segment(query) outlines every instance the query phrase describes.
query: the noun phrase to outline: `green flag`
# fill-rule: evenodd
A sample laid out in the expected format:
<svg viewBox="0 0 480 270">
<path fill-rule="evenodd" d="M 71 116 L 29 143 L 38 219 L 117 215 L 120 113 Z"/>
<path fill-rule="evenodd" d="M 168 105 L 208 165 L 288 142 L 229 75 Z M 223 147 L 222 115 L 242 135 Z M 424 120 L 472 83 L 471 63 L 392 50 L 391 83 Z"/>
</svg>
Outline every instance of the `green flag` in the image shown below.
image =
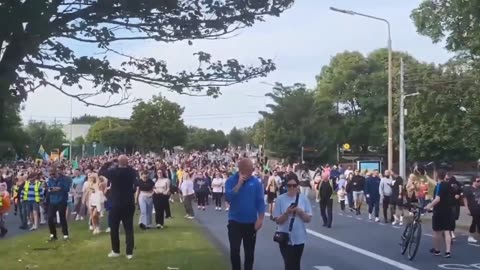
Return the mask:
<svg viewBox="0 0 480 270">
<path fill-rule="evenodd" d="M 65 148 L 62 152 L 61 151 L 60 158 L 64 158 L 69 156 L 69 148 Z"/>
</svg>

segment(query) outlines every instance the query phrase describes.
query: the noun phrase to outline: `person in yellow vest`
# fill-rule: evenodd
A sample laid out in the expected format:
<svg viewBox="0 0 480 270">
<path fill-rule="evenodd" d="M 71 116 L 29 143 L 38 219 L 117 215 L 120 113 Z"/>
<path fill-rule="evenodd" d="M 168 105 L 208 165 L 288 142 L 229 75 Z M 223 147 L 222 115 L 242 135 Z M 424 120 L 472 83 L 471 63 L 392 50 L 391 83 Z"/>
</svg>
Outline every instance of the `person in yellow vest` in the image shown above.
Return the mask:
<svg viewBox="0 0 480 270">
<path fill-rule="evenodd" d="M 334 191 L 333 181 L 329 179 L 329 176 L 325 174 L 321 176 L 323 180 L 319 184 L 319 193 L 318 191 L 320 202 L 320 210 L 323 222 L 323 227 L 331 228 L 333 220 L 333 200 L 332 196 Z"/>
<path fill-rule="evenodd" d="M 32 226 L 30 229 L 31 231 L 38 229 L 39 224 L 40 204 L 44 198 L 44 189 L 43 184 L 40 180 L 37 173 L 30 174 L 25 183 L 24 188 L 21 195 L 22 203 L 24 203 L 27 209 L 27 214 L 32 222 Z"/>
<path fill-rule="evenodd" d="M 0 183 L 0 238 L 2 238 L 7 234 L 8 230 L 5 225 L 4 216 L 5 214 L 9 212 L 10 208 L 10 199 L 9 194 L 7 191 L 7 187 L 6 183 Z"/>
</svg>

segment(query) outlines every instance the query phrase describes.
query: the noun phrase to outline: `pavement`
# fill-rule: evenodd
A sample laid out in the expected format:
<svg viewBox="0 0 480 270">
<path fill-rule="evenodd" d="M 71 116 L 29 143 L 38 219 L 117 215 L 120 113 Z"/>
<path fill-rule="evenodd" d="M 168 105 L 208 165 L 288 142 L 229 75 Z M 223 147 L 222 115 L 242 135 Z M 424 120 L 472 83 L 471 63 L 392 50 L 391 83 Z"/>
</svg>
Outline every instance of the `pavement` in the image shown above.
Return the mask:
<svg viewBox="0 0 480 270">
<path fill-rule="evenodd" d="M 333 227 L 329 229 L 322 226 L 319 208 L 316 203 L 312 203 L 314 211 L 314 217 L 312 221 L 307 227 L 307 241 L 302 259 L 302 269 L 307 270 L 371 270 L 392 269 L 415 270 L 454 269 L 471 270 L 480 268 L 480 244 L 467 244 L 467 234 L 463 232 L 457 232 L 457 237 L 452 248 L 452 258 L 434 257 L 428 251 L 432 246 L 432 232 L 430 223 L 427 221 L 422 225 L 423 233 L 419 250 L 413 261 L 401 255 L 399 243 L 403 227 L 369 221 L 367 212 L 358 217 L 348 212 L 341 212 L 338 208 L 334 208 L 334 218 Z M 254 270 L 283 269 L 283 262 L 278 246 L 272 239 L 275 229 L 275 224 L 267 218 L 257 236 Z M 226 225 L 227 221 L 227 211 L 215 211 L 211 205 L 206 211 L 195 210 L 196 218 L 216 244 L 225 252 L 225 256 L 229 259 L 229 244 Z"/>
</svg>

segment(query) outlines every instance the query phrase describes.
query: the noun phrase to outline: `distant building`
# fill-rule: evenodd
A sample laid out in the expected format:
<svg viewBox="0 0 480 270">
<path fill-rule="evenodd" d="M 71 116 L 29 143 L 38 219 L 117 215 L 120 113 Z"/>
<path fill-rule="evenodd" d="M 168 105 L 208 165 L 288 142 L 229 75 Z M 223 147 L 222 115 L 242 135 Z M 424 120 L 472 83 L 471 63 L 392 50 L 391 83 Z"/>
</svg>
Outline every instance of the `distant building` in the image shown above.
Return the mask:
<svg viewBox="0 0 480 270">
<path fill-rule="evenodd" d="M 66 140 L 70 139 L 70 132 L 72 131 L 72 136 L 71 138 L 74 139 L 78 137 L 82 137 L 85 139 L 88 133 L 91 126 L 92 125 L 86 124 L 76 124 L 70 125 L 71 124 L 66 124 L 62 126 L 62 129 L 65 135 Z"/>
</svg>

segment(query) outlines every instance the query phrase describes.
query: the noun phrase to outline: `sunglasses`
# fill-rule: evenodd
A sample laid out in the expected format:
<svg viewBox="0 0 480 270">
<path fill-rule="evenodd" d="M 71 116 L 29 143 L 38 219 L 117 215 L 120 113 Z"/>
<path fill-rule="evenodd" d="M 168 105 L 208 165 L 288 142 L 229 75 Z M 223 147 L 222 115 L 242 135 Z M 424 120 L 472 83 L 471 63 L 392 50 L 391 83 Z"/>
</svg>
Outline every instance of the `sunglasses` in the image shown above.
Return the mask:
<svg viewBox="0 0 480 270">
<path fill-rule="evenodd" d="M 287 184 L 287 187 L 290 188 L 294 188 L 298 186 L 297 184 Z"/>
</svg>

